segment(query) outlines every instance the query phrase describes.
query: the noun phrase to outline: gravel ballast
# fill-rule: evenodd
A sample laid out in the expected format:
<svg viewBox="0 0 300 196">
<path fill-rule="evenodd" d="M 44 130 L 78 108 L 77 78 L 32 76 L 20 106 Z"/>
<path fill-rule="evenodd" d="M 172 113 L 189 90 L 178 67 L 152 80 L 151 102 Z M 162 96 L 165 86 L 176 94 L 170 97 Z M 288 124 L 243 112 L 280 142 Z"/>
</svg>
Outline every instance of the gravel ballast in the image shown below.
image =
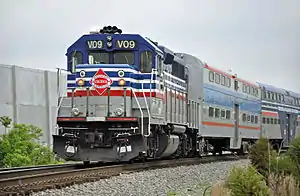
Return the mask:
<svg viewBox="0 0 300 196">
<path fill-rule="evenodd" d="M 182 166 L 174 168 L 167 168 L 144 171 L 127 174 L 123 174 L 107 179 L 103 179 L 99 181 L 77 185 L 75 185 L 61 189 L 52 189 L 31 194 L 34 196 L 48 196 L 52 195 L 75 196 L 131 196 L 163 196 L 170 192 L 176 192 L 176 196 L 181 195 L 188 196 L 199 195 L 207 186 L 222 180 L 224 180 L 230 170 L 233 166 L 237 166 L 245 168 L 249 163 L 249 160 L 240 160 L 236 161 L 219 162 L 188 166 Z"/>
</svg>

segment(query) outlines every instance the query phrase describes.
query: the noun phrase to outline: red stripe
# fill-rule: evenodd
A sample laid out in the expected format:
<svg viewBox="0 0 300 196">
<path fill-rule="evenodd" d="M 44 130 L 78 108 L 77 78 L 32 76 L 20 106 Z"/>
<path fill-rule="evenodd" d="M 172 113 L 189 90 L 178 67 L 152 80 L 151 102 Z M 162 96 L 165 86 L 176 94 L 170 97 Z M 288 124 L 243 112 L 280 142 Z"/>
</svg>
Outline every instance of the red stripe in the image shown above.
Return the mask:
<svg viewBox="0 0 300 196">
<path fill-rule="evenodd" d="M 107 117 L 106 120 L 109 121 L 135 121 L 138 119 L 134 117 Z"/>
<path fill-rule="evenodd" d="M 59 117 L 58 116 L 57 121 L 83 121 L 86 119 L 83 117 Z"/>
<path fill-rule="evenodd" d="M 124 90 L 110 90 L 110 96 L 124 96 Z M 160 98 L 158 99 L 163 99 L 164 102 L 165 100 L 165 93 L 153 92 L 151 92 L 151 97 Z M 74 97 L 83 96 L 87 96 L 87 91 L 85 90 L 76 90 L 74 93 Z M 145 93 L 145 95 L 146 97 L 150 97 L 150 92 L 144 92 L 146 93 L 140 92 L 135 92 L 135 95 L 138 97 L 143 97 Z M 99 93 L 95 90 L 90 90 L 89 95 L 90 96 L 99 96 Z M 182 95 L 177 94 L 176 97 L 177 99 L 184 100 L 185 102 L 186 98 Z M 126 91 L 126 96 L 131 96 L 131 91 L 129 90 Z M 108 92 L 106 91 L 100 96 L 108 96 Z M 72 97 L 72 92 L 68 92 L 67 95 L 68 97 Z M 175 93 L 170 92 L 171 97 L 175 97 Z M 134 96 L 133 93 L 132 96 Z"/>
<path fill-rule="evenodd" d="M 206 64 L 205 65 L 204 67 L 216 73 L 226 76 L 230 78 L 235 78 L 235 79 L 248 85 L 256 88 L 259 89 L 259 88 L 260 87 L 255 84 L 249 82 L 240 78 L 237 78 L 233 75 L 229 74 L 225 72 L 210 66 Z"/>
<path fill-rule="evenodd" d="M 209 121 L 203 121 L 202 124 L 209 126 L 227 127 L 234 128 L 234 124 L 228 123 L 213 122 Z M 248 129 L 260 131 L 260 127 L 251 126 L 239 125 L 238 126 L 239 128 L 244 129 Z"/>
<path fill-rule="evenodd" d="M 206 63 L 204 67 L 216 73 L 226 76 L 230 78 L 232 78 L 233 75 L 227 73 L 221 70 L 215 68 L 207 65 Z"/>
<path fill-rule="evenodd" d="M 278 117 L 278 113 L 277 112 L 263 111 L 262 110 L 262 115 L 265 116 L 267 116 Z"/>
</svg>

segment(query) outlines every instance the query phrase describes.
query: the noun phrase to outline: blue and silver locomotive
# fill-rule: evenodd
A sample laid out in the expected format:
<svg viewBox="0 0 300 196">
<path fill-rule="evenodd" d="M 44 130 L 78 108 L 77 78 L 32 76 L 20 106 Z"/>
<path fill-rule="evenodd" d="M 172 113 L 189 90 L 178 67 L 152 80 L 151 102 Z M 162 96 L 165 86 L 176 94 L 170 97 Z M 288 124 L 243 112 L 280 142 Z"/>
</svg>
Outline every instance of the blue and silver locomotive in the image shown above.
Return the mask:
<svg viewBox="0 0 300 196">
<path fill-rule="evenodd" d="M 166 157 L 186 157 L 197 156 L 211 152 L 221 154 L 225 150 L 245 153 L 251 144 L 261 136 L 261 89 L 259 85 L 247 82 L 234 75 L 226 73 L 211 67 L 194 56 L 183 53 L 175 53 L 166 47 L 138 34 L 122 34 L 122 30 L 114 26 L 107 26 L 99 31 L 84 35 L 69 47 L 67 51 L 67 86 L 68 92 L 66 97 L 60 97 L 57 120 L 57 134 L 53 135 L 54 141 L 54 151 L 62 158 L 69 160 L 112 162 L 117 161 L 130 161 L 142 159 L 154 159 Z"/>
</svg>

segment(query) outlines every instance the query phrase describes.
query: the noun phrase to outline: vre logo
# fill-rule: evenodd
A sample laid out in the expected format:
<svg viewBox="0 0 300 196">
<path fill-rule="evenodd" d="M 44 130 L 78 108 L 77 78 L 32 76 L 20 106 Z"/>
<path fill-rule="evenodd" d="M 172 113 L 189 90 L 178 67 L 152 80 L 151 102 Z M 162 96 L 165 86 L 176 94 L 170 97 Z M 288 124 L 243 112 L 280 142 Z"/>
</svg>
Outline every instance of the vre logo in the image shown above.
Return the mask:
<svg viewBox="0 0 300 196">
<path fill-rule="evenodd" d="M 90 83 L 101 96 L 104 92 L 105 92 L 107 87 L 111 86 L 111 85 L 113 82 L 105 72 L 101 69 L 99 69 L 90 81 Z"/>
</svg>

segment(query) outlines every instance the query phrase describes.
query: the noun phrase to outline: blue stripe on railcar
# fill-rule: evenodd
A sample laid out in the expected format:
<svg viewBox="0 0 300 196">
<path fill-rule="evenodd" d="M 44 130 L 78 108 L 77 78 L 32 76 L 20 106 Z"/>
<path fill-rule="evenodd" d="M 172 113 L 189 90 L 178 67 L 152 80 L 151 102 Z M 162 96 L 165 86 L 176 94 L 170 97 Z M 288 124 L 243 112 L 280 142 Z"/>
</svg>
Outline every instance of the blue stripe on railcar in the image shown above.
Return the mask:
<svg viewBox="0 0 300 196">
<path fill-rule="evenodd" d="M 67 80 L 75 80 L 76 79 L 76 75 L 74 74 L 68 74 L 67 76 Z"/>
<path fill-rule="evenodd" d="M 248 95 L 234 91 L 230 90 L 228 90 L 224 88 L 217 86 L 209 84 L 204 84 L 204 89 L 209 89 L 211 90 L 220 92 L 224 94 L 233 96 L 237 98 L 243 99 L 255 102 L 259 102 L 261 105 L 261 99 L 259 97 L 255 98 L 253 97 L 249 97 Z"/>
<path fill-rule="evenodd" d="M 234 108 L 234 104 L 239 104 L 241 110 L 248 111 L 254 113 L 260 113 L 261 111 L 261 103 L 259 99 L 252 99 L 243 95 L 243 94 L 223 89 L 212 87 L 207 87 L 207 85 L 205 85 L 204 90 L 204 101 L 207 103 L 214 104 L 230 108 Z"/>
</svg>

